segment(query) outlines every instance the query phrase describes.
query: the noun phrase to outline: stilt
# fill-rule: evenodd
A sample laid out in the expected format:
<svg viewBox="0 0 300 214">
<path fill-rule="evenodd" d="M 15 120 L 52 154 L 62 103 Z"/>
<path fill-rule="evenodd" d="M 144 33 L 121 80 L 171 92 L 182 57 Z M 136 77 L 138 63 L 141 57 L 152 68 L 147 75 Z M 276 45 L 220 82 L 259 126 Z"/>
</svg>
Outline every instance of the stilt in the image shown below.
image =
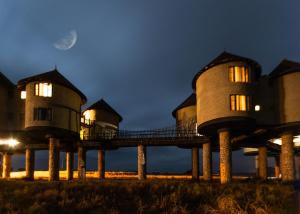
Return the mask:
<svg viewBox="0 0 300 214">
<path fill-rule="evenodd" d="M 11 154 L 8 153 L 4 153 L 3 158 L 3 178 L 10 178 L 11 166 Z"/>
<path fill-rule="evenodd" d="M 86 153 L 85 149 L 81 146 L 79 146 L 78 149 L 78 179 L 81 180 L 85 180 L 86 176 Z"/>
<path fill-rule="evenodd" d="M 74 162 L 74 152 L 69 151 L 67 152 L 66 153 L 66 167 L 67 179 L 68 181 L 73 180 L 73 176 Z"/>
<path fill-rule="evenodd" d="M 266 180 L 267 178 L 267 148 L 265 147 L 259 147 L 258 150 L 259 155 L 258 153 L 259 158 L 258 156 L 259 166 L 259 178 L 263 180 Z"/>
<path fill-rule="evenodd" d="M 211 181 L 212 177 L 212 156 L 211 147 L 211 143 L 207 143 L 203 144 L 203 176 L 203 177 L 205 181 Z"/>
<path fill-rule="evenodd" d="M 282 140 L 281 153 L 281 165 L 282 181 L 293 181 L 295 180 L 294 159 L 294 150 L 293 135 L 290 133 L 286 133 L 281 136 Z"/>
<path fill-rule="evenodd" d="M 26 178 L 29 180 L 34 180 L 34 176 L 35 160 L 35 151 L 33 149 L 27 148 L 26 147 L 26 152 L 25 156 L 26 160 Z"/>
<path fill-rule="evenodd" d="M 232 177 L 231 166 L 231 152 L 230 137 L 230 133 L 229 129 L 221 129 L 217 132 L 219 132 L 220 154 L 220 179 L 222 184 L 225 184 L 231 182 Z"/>
<path fill-rule="evenodd" d="M 147 162 L 146 153 L 146 147 L 143 145 L 138 145 L 138 179 L 141 180 L 147 179 L 146 178 L 146 160 Z"/>
<path fill-rule="evenodd" d="M 192 148 L 192 179 L 194 180 L 198 180 L 199 178 L 199 150 L 196 146 L 195 148 Z"/>
<path fill-rule="evenodd" d="M 259 177 L 259 158 L 257 154 L 255 157 L 255 171 L 256 169 L 255 173 L 256 177 L 260 178 Z"/>
<path fill-rule="evenodd" d="M 276 178 L 279 178 L 280 176 L 280 157 L 279 156 L 275 156 L 274 159 L 275 159 L 274 174 Z"/>
<path fill-rule="evenodd" d="M 105 179 L 105 150 L 101 149 L 99 149 L 98 152 L 98 171 L 99 179 Z"/>
<path fill-rule="evenodd" d="M 60 143 L 59 139 L 58 139 L 51 137 L 49 139 L 49 181 L 58 181 L 59 179 L 59 143 Z"/>
<path fill-rule="evenodd" d="M 0 178 L 4 177 L 3 176 L 3 155 L 4 154 L 0 153 Z"/>
</svg>

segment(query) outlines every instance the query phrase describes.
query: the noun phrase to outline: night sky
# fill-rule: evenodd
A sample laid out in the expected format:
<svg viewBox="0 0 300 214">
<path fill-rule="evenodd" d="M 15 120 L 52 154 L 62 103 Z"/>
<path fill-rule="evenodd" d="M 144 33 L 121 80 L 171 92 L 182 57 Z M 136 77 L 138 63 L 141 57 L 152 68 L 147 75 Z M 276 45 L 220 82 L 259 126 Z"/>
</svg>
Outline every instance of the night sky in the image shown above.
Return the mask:
<svg viewBox="0 0 300 214">
<path fill-rule="evenodd" d="M 268 73 L 284 58 L 300 61 L 300 27 L 299 23 L 300 1 L 268 1 L 254 0 L 250 1 L 232 0 L 223 1 L 217 0 L 150 0 L 109 0 L 105 1 L 97 0 L 30 0 L 22 1 L 0 0 L 0 70 L 15 83 L 22 78 L 51 70 L 56 64 L 59 71 L 78 87 L 89 98 L 86 107 L 102 97 L 125 118 L 121 124 L 121 129 L 136 129 L 159 128 L 173 125 L 175 121 L 171 115 L 172 110 L 184 100 L 192 92 L 191 83 L 194 76 L 201 68 L 224 50 L 256 60 L 263 66 L 263 73 Z M 149 148 L 148 153 L 148 171 L 183 172 L 191 169 L 190 151 L 173 147 Z M 136 148 L 107 152 L 107 170 L 136 170 Z M 233 172 L 254 172 L 254 158 L 242 157 L 241 152 L 234 152 L 233 161 Z M 74 47 L 66 51 L 56 49 L 52 44 L 68 34 L 72 30 L 77 30 L 78 40 Z M 36 163 L 37 168 L 45 168 L 47 164 L 47 152 L 38 152 Z M 96 153 L 88 151 L 88 168 L 92 169 L 96 167 Z M 13 157 L 13 168 L 24 167 L 24 156 Z M 214 155 L 214 171 L 218 170 L 218 158 Z"/>
</svg>

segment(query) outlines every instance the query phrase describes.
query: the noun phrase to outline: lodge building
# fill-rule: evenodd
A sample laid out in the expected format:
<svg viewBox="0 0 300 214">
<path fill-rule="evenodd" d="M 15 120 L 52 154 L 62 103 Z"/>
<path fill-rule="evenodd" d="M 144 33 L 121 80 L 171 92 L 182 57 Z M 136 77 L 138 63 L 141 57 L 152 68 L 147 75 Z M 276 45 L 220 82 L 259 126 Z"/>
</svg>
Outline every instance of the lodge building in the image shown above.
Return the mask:
<svg viewBox="0 0 300 214">
<path fill-rule="evenodd" d="M 212 179 L 212 151 L 220 152 L 220 177 L 221 183 L 229 183 L 232 178 L 232 172 L 231 150 L 245 148 L 245 155 L 258 155 L 258 176 L 262 179 L 267 179 L 267 156 L 274 156 L 276 161 L 276 176 L 282 175 L 282 181 L 295 181 L 295 168 L 294 157 L 297 153 L 300 140 L 300 63 L 284 60 L 269 74 L 262 75 L 261 66 L 254 60 L 229 53 L 223 52 L 198 72 L 192 82 L 193 93 L 171 113 L 176 120 L 178 136 L 185 131 L 193 130 L 192 135 L 208 139 L 203 143 L 185 147 L 192 148 L 192 178 L 199 179 L 199 146 L 203 150 L 203 179 L 208 181 Z M 86 140 L 90 139 L 91 143 L 100 135 L 105 136 L 108 140 L 116 135 L 122 118 L 103 98 L 82 112 L 82 107 L 87 101 L 86 96 L 60 73 L 55 68 L 54 70 L 20 80 L 16 86 L 0 72 L 0 100 L 2 107 L 0 114 L 0 151 L 3 155 L 1 174 L 3 178 L 8 178 L 10 173 L 11 155 L 15 153 L 25 153 L 26 178 L 34 179 L 35 150 L 49 150 L 49 180 L 59 180 L 59 151 L 66 151 L 67 180 L 73 179 L 74 152 L 78 152 L 78 178 L 84 178 L 86 163 L 86 151 L 85 146 Z M 144 145 L 138 145 L 139 174 L 141 179 L 145 179 L 146 150 Z M 99 178 L 103 179 L 105 174 L 105 146 L 98 146 L 98 166 Z M 8 147 L 16 141 L 21 142 L 22 147 Z"/>
</svg>

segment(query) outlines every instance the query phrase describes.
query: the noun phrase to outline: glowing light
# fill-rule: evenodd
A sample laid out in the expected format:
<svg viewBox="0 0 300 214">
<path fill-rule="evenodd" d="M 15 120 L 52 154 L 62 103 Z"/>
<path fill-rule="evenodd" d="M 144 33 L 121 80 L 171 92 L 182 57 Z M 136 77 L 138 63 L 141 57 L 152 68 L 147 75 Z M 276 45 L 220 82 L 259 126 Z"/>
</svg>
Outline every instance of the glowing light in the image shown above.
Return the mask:
<svg viewBox="0 0 300 214">
<path fill-rule="evenodd" d="M 293 140 L 294 144 L 294 146 L 299 147 L 300 145 L 300 135 L 296 135 L 298 136 L 294 136 Z M 269 140 L 271 142 L 278 145 L 282 145 L 282 141 L 281 138 L 277 138 Z"/>
<path fill-rule="evenodd" d="M 21 91 L 21 99 L 26 99 L 26 91 Z"/>
<path fill-rule="evenodd" d="M 260 105 L 255 105 L 255 111 L 260 111 Z"/>
<path fill-rule="evenodd" d="M 20 142 L 15 139 L 0 139 L 0 145 L 7 145 L 11 147 L 14 147 L 20 143 Z"/>
</svg>

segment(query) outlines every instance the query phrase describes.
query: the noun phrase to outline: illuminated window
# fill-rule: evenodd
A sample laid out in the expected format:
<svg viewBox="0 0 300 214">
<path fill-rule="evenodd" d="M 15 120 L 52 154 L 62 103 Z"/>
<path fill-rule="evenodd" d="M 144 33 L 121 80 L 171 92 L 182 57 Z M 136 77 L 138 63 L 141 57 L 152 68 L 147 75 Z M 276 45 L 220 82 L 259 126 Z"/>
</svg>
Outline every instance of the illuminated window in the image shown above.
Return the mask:
<svg viewBox="0 0 300 214">
<path fill-rule="evenodd" d="M 44 120 L 51 121 L 52 119 L 52 109 L 50 108 L 34 108 L 34 120 L 42 120 L 46 121 Z"/>
<path fill-rule="evenodd" d="M 230 66 L 229 69 L 229 80 L 232 82 L 250 82 L 249 70 L 248 67 L 242 66 Z"/>
<path fill-rule="evenodd" d="M 35 86 L 35 95 L 38 96 L 48 97 L 52 97 L 52 84 L 50 83 L 36 83 Z"/>
<path fill-rule="evenodd" d="M 242 95 L 231 95 L 230 98 L 230 105 L 231 111 L 250 111 L 250 96 Z"/>
<path fill-rule="evenodd" d="M 26 91 L 21 91 L 21 99 L 26 99 Z"/>
</svg>

